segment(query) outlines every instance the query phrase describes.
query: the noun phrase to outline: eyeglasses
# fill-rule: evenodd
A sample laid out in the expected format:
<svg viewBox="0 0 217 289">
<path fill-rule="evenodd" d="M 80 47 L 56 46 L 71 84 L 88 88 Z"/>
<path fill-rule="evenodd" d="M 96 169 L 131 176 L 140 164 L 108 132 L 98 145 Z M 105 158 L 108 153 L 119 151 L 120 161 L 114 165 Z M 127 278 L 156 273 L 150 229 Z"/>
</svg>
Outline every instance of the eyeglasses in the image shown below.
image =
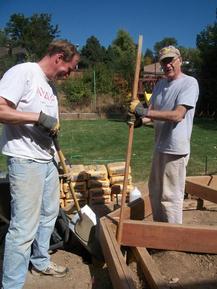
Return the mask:
<svg viewBox="0 0 217 289">
<path fill-rule="evenodd" d="M 164 66 L 164 65 L 173 64 L 174 64 L 179 57 L 174 57 L 176 58 L 172 57 L 169 57 L 165 58 L 159 63 Z"/>
</svg>

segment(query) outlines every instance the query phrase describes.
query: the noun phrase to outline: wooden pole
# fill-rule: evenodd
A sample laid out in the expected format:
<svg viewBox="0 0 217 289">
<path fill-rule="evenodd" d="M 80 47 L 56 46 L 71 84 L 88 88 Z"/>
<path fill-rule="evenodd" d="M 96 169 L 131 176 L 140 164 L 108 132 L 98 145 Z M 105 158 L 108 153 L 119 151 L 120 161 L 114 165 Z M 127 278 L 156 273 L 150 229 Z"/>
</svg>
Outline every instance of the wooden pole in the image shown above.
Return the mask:
<svg viewBox="0 0 217 289">
<path fill-rule="evenodd" d="M 61 165 L 64 173 L 65 174 L 69 173 L 68 169 L 65 162 L 65 158 L 62 151 L 61 151 L 58 140 L 56 134 L 53 138 L 53 142 L 57 152 L 60 162 Z M 71 180 L 67 183 L 69 184 L 69 188 L 74 200 L 75 204 L 75 206 L 77 210 L 80 220 L 83 220 L 83 216 L 82 215 L 80 206 L 75 193 Z"/>
<path fill-rule="evenodd" d="M 132 123 L 130 124 L 129 125 L 129 130 L 128 145 L 127 149 L 125 166 L 124 179 L 122 194 L 121 203 L 120 213 L 119 222 L 117 229 L 117 233 L 116 236 L 118 244 L 120 245 L 121 241 L 123 226 L 124 214 L 124 210 L 126 199 L 126 195 L 128 182 L 129 170 L 131 158 L 132 150 L 133 138 L 134 128 L 134 124 Z M 138 44 L 137 55 L 135 72 L 134 77 L 133 91 L 132 100 L 133 100 L 137 99 L 138 87 L 140 68 L 141 64 L 142 46 L 142 44 L 143 38 L 141 34 L 139 37 Z"/>
</svg>

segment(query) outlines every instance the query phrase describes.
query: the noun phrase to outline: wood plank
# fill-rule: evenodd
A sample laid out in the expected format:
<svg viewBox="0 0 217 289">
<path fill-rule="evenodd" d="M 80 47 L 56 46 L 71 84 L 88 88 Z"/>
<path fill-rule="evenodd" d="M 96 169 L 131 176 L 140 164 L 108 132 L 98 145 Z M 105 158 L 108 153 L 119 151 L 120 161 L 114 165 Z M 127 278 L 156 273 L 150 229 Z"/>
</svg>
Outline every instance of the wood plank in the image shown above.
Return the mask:
<svg viewBox="0 0 217 289">
<path fill-rule="evenodd" d="M 217 189 L 217 175 L 211 175 L 210 178 L 210 182 L 209 180 L 208 186 L 210 186 L 212 188 Z"/>
<path fill-rule="evenodd" d="M 108 219 L 106 222 L 106 217 L 104 217 L 100 219 L 100 240 L 103 245 L 102 247 L 106 263 L 107 264 L 109 273 L 113 286 L 114 289 L 136 289 L 136 287 L 133 281 L 132 274 L 126 264 L 123 256 L 121 252 L 120 247 L 117 242 L 114 234 L 109 227 L 108 223 Z"/>
<path fill-rule="evenodd" d="M 213 226 L 191 225 L 181 225 L 164 223 L 156 222 L 145 222 L 141 221 L 125 220 L 123 224 L 123 233 L 121 243 L 124 246 L 141 247 L 179 251 L 195 252 L 202 253 L 217 253 L 217 228 Z"/>
<path fill-rule="evenodd" d="M 145 195 L 144 198 L 144 214 L 145 218 L 151 215 L 152 215 L 152 209 L 149 195 Z"/>
<path fill-rule="evenodd" d="M 124 210 L 124 218 L 127 219 L 131 219 L 142 220 L 152 214 L 152 212 L 149 195 L 145 195 L 143 198 L 139 198 L 132 202 L 127 204 L 127 205 Z M 114 211 L 108 214 L 107 216 L 116 220 L 120 219 L 119 218 L 120 212 L 120 208 L 119 208 Z"/>
<path fill-rule="evenodd" d="M 170 288 L 166 281 L 164 280 L 153 259 L 148 252 L 146 248 L 136 247 L 132 247 L 130 248 L 136 260 L 140 265 L 146 280 L 151 289 L 168 289 Z"/>
<path fill-rule="evenodd" d="M 186 177 L 186 181 L 195 182 L 202 185 L 208 185 L 208 184 L 210 181 L 211 177 L 208 175 L 204 175 L 206 176 L 190 176 Z"/>
<path fill-rule="evenodd" d="M 217 189 L 215 189 L 207 185 L 203 185 L 199 184 L 195 181 L 191 180 L 186 180 L 186 185 L 185 187 L 186 193 L 193 195 L 199 198 L 207 200 L 212 202 L 217 203 Z"/>
</svg>

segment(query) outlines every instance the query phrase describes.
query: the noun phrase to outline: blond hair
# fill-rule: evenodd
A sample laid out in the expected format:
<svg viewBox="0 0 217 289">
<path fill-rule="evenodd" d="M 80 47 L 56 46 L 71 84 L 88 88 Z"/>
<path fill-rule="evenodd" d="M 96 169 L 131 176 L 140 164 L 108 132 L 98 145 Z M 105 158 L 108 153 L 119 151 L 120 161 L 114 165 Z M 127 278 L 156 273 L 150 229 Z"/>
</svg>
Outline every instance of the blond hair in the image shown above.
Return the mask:
<svg viewBox="0 0 217 289">
<path fill-rule="evenodd" d="M 48 47 L 47 52 L 48 55 L 51 56 L 57 53 L 63 53 L 63 60 L 66 62 L 70 62 L 74 55 L 79 55 L 79 53 L 76 48 L 77 47 L 68 41 L 66 40 L 53 40 Z"/>
</svg>

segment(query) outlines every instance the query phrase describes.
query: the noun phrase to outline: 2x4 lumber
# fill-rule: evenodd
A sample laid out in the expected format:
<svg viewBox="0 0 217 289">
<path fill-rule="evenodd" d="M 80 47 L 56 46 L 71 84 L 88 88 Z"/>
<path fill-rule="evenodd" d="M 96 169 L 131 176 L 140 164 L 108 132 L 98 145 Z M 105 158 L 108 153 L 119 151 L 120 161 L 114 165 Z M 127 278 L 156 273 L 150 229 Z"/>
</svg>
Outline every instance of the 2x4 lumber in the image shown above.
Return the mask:
<svg viewBox="0 0 217 289">
<path fill-rule="evenodd" d="M 191 252 L 206 253 L 217 253 L 217 228 L 213 226 L 180 225 L 157 222 L 146 222 L 129 220 L 125 220 L 123 224 L 123 232 L 122 237 L 121 244 L 125 246 L 138 247 L 144 247 L 149 248 L 170 250 Z"/>
<path fill-rule="evenodd" d="M 192 181 L 202 185 L 208 185 L 208 184 L 210 181 L 211 177 L 208 175 L 204 176 L 190 176 L 186 177 L 186 181 L 188 182 L 192 182 Z"/>
<path fill-rule="evenodd" d="M 186 180 L 186 186 L 185 188 L 186 192 L 199 198 L 207 200 L 212 202 L 217 203 L 217 189 L 215 189 L 212 187 L 211 186 L 198 184 L 199 183 L 195 180 Z"/>
<path fill-rule="evenodd" d="M 132 247 L 130 248 L 136 260 L 140 265 L 146 280 L 150 288 L 151 289 L 170 289 L 170 288 L 165 280 L 164 280 L 153 259 L 148 252 L 146 248 L 136 247 Z"/>
<path fill-rule="evenodd" d="M 103 245 L 102 247 L 106 263 L 108 267 L 109 273 L 114 289 L 136 289 L 135 285 L 133 281 L 132 274 L 126 264 L 123 256 L 114 234 L 110 226 L 112 225 L 108 223 L 108 220 L 106 221 L 105 217 L 104 217 L 100 219 L 100 240 Z"/>
<path fill-rule="evenodd" d="M 210 176 L 210 180 L 208 184 L 208 185 L 213 188 L 217 188 L 217 175 L 212 175 Z"/>
</svg>

